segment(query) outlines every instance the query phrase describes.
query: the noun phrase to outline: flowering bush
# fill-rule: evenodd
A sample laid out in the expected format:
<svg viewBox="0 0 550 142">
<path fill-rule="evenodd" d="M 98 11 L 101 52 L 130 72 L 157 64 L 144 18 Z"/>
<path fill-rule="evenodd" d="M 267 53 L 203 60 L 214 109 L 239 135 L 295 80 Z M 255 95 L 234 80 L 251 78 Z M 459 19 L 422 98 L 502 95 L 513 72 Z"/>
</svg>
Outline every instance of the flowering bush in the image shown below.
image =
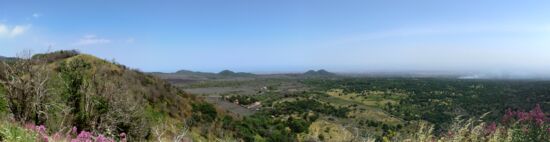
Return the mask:
<svg viewBox="0 0 550 142">
<path fill-rule="evenodd" d="M 49 135 L 45 126 L 41 125 L 37 126 L 33 124 L 28 124 L 24 126 L 27 129 L 33 131 L 38 134 L 37 137 L 37 141 L 45 142 L 54 141 L 59 142 L 57 141 L 74 142 L 114 142 L 116 141 L 112 138 L 107 137 L 101 134 L 95 134 L 91 132 L 85 131 L 80 131 L 78 134 L 78 130 L 75 126 L 69 131 L 65 133 L 61 132 L 57 132 L 53 135 Z M 121 133 L 119 137 L 120 142 L 126 142 L 126 135 L 125 133 Z"/>
<path fill-rule="evenodd" d="M 549 120 L 546 116 L 546 114 L 542 111 L 541 106 L 537 104 L 532 110 L 528 112 L 520 111 L 513 111 L 510 109 L 507 110 L 502 120 L 503 127 L 508 128 L 508 133 L 510 133 L 513 141 L 546 141 L 550 140 L 550 127 Z"/>
<path fill-rule="evenodd" d="M 449 128 L 448 132 L 439 137 L 432 134 L 433 126 L 427 126 L 428 124 L 422 122 L 419 126 L 419 132 L 407 137 L 402 141 L 432 141 L 451 142 L 474 141 L 503 142 L 545 142 L 550 140 L 550 125 L 549 120 L 541 109 L 540 105 L 536 105 L 531 111 L 513 111 L 509 108 L 502 118 L 500 123 L 493 122 L 487 123 L 473 119 L 465 120 L 458 120 Z"/>
</svg>

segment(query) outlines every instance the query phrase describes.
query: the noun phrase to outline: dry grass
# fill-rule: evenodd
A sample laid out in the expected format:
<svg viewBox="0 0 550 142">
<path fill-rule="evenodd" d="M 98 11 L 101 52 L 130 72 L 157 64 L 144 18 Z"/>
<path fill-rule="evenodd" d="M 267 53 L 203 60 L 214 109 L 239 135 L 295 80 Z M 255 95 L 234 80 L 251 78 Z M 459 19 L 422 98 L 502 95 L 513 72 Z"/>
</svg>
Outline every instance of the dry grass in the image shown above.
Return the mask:
<svg viewBox="0 0 550 142">
<path fill-rule="evenodd" d="M 338 124 L 323 120 L 317 120 L 310 125 L 308 133 L 301 136 L 303 141 L 304 140 L 314 140 L 318 141 L 335 142 L 351 141 L 354 138 L 352 133 L 345 128 L 339 124 Z"/>
</svg>

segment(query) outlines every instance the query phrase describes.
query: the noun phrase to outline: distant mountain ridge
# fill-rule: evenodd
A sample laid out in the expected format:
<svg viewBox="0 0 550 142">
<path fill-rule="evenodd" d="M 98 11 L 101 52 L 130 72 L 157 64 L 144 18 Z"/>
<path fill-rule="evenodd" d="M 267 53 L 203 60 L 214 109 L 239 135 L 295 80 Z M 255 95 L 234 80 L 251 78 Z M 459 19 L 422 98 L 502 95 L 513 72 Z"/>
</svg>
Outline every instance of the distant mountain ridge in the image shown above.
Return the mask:
<svg viewBox="0 0 550 142">
<path fill-rule="evenodd" d="M 216 75 L 215 73 L 203 72 L 196 71 L 184 70 L 181 70 L 177 71 L 173 74 L 180 74 L 195 75 Z"/>
<path fill-rule="evenodd" d="M 192 75 L 207 76 L 230 76 L 234 77 L 243 76 L 253 76 L 256 74 L 244 72 L 236 72 L 229 70 L 223 70 L 217 73 L 204 72 L 196 71 L 184 70 L 180 70 L 173 73 L 166 73 L 169 74 L 188 75 Z"/>
<path fill-rule="evenodd" d="M 18 58 L 12 57 L 10 57 L 0 56 L 0 61 L 12 60 L 16 60 Z"/>
<path fill-rule="evenodd" d="M 321 69 L 316 71 L 314 70 L 310 70 L 304 73 L 303 74 L 303 75 L 310 76 L 333 76 L 337 74 L 333 73 L 327 71 L 323 69 Z"/>
<path fill-rule="evenodd" d="M 224 70 L 220 72 L 219 71 L 218 75 L 227 76 L 254 76 L 255 74 L 243 72 L 234 72 L 230 70 Z"/>
</svg>

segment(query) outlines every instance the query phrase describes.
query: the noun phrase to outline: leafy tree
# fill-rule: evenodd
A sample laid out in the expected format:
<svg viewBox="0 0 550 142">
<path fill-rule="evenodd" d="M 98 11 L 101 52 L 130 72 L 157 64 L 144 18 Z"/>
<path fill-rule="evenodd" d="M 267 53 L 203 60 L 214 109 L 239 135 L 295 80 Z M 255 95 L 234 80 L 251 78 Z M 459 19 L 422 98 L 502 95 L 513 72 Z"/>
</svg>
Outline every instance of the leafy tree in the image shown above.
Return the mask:
<svg viewBox="0 0 550 142">
<path fill-rule="evenodd" d="M 211 122 L 215 120 L 217 116 L 217 112 L 215 108 L 212 104 L 206 103 L 194 103 L 196 104 L 192 104 L 192 110 L 193 114 L 192 117 L 195 121 L 202 122 Z"/>
<path fill-rule="evenodd" d="M 84 87 L 84 82 L 86 78 L 85 71 L 92 67 L 90 64 L 81 59 L 77 59 L 69 62 L 61 62 L 59 66 L 58 70 L 65 85 L 65 88 L 63 93 L 67 100 L 67 104 L 72 107 L 72 114 L 76 117 L 74 121 L 74 125 L 81 129 L 88 129 L 92 126 L 89 126 L 89 116 L 84 112 L 86 108 L 85 103 L 85 93 L 82 91 Z"/>
<path fill-rule="evenodd" d="M 29 51 L 18 54 L 19 58 L 13 62 L 9 62 L 2 61 L 0 77 L 0 84 L 5 88 L 5 100 L 6 98 L 8 108 L 13 115 L 15 120 L 24 122 L 33 121 L 38 124 L 42 124 L 48 118 L 46 113 L 48 108 L 45 103 L 48 99 L 49 91 L 46 85 L 50 78 L 46 68 L 46 64 L 38 59 L 31 58 L 31 53 Z"/>
</svg>

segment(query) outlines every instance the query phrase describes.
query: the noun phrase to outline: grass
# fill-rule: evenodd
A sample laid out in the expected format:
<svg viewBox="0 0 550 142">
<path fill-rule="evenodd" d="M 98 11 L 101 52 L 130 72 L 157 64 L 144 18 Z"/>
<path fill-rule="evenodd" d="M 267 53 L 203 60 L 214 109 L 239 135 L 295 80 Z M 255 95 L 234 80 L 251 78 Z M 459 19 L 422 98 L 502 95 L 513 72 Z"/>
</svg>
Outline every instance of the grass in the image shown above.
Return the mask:
<svg viewBox="0 0 550 142">
<path fill-rule="evenodd" d="M 342 99 L 359 103 L 367 106 L 378 107 L 382 107 L 389 103 L 394 104 L 396 104 L 398 101 L 406 96 L 406 94 L 397 92 L 387 91 L 386 92 L 380 91 L 366 91 L 360 94 L 358 93 L 344 93 L 342 89 L 331 89 L 333 90 L 327 91 L 328 96 L 329 95 L 338 98 Z"/>
<path fill-rule="evenodd" d="M 402 124 L 401 120 L 394 117 L 380 108 L 375 106 L 370 106 L 360 102 L 352 100 L 353 99 L 348 99 L 341 97 L 337 97 L 338 95 L 335 96 L 329 92 L 329 96 L 327 97 L 321 98 L 321 100 L 337 106 L 344 107 L 344 106 L 357 105 L 356 109 L 352 111 L 347 115 L 353 118 L 351 119 L 359 119 L 363 120 L 363 119 L 386 123 L 387 124 L 393 125 Z"/>
<path fill-rule="evenodd" d="M 4 112 L 5 114 L 8 110 L 7 105 L 7 101 L 5 97 L 5 92 L 3 86 L 0 85 L 0 115 L 4 115 Z"/>
<path fill-rule="evenodd" d="M 37 135 L 36 133 L 29 130 L 24 129 L 24 128 L 19 126 L 15 123 L 11 123 L 6 121 L 1 121 L 0 124 L 0 141 L 13 142 L 28 142 L 37 141 Z"/>
<path fill-rule="evenodd" d="M 320 119 L 314 122 L 309 126 L 308 133 L 304 134 L 301 135 L 303 141 L 309 140 L 322 141 L 351 141 L 353 138 L 353 134 L 341 125 L 324 120 Z"/>
<path fill-rule="evenodd" d="M 84 79 L 83 83 L 88 90 L 82 90 L 88 96 L 93 96 L 90 102 L 109 101 L 109 107 L 116 108 L 121 108 L 122 112 L 131 114 L 128 119 L 125 119 L 125 126 L 115 126 L 122 128 L 110 129 L 102 129 L 97 131 L 97 133 L 112 133 L 109 131 L 125 131 L 132 138 L 136 137 L 136 140 L 146 139 L 148 134 L 148 130 L 157 125 L 161 125 L 179 126 L 183 119 L 191 115 L 191 104 L 204 102 L 204 101 L 177 89 L 159 78 L 154 77 L 126 67 L 122 65 L 103 60 L 90 55 L 82 54 L 78 55 L 49 61 L 44 72 L 50 73 L 50 78 L 47 83 L 48 93 L 47 105 L 51 106 L 47 112 L 48 118 L 43 124 L 53 131 L 57 131 L 69 126 L 73 123 L 72 114 L 63 115 L 61 109 L 67 108 L 72 110 L 72 106 L 66 106 L 67 97 L 64 93 L 66 86 L 60 72 L 61 63 L 71 63 L 82 62 L 89 65 L 89 67 L 78 69 Z M 5 116 L 1 111 L 5 106 L 2 97 L 4 93 L 0 89 L 0 116 Z M 174 130 L 171 129 L 166 132 L 167 136 L 171 138 L 171 134 L 176 133 L 178 129 Z M 124 111 L 124 107 L 139 111 L 135 113 Z M 106 117 L 108 113 L 97 113 L 96 116 Z M 107 117 L 118 117 L 118 115 L 114 114 Z M 3 123 L 1 127 L 5 128 Z"/>
</svg>

